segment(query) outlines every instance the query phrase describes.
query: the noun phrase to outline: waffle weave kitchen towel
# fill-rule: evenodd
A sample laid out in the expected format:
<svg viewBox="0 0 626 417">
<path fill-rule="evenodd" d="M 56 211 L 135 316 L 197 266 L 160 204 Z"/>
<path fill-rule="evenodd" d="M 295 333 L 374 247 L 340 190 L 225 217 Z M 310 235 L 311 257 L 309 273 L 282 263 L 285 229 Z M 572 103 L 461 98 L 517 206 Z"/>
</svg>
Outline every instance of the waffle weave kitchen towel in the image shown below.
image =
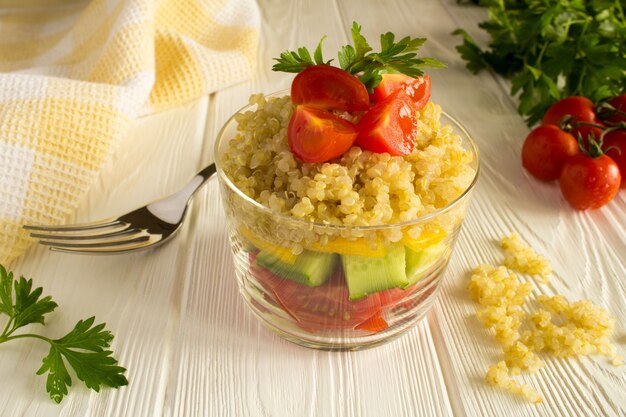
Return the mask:
<svg viewBox="0 0 626 417">
<path fill-rule="evenodd" d="M 259 12 L 255 0 L 42 0 L 13 7 L 0 7 L 0 191 L 0 263 L 8 263 L 24 252 L 31 242 L 21 228 L 23 224 L 59 224 L 67 220 L 75 209 L 80 197 L 96 179 L 99 171 L 116 146 L 121 146 L 133 119 L 143 114 L 175 106 L 249 78 L 256 53 L 260 21 Z"/>
</svg>

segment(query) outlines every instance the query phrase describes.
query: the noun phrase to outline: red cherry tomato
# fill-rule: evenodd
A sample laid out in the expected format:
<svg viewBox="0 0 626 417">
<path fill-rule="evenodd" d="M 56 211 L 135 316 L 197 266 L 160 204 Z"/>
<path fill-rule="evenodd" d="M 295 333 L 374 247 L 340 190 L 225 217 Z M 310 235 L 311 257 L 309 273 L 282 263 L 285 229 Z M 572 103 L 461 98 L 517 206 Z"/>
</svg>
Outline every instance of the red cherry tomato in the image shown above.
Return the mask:
<svg viewBox="0 0 626 417">
<path fill-rule="evenodd" d="M 423 76 L 414 78 L 404 74 L 383 74 L 381 83 L 374 89 L 372 96 L 375 103 L 384 99 L 399 89 L 402 88 L 414 103 L 417 111 L 421 110 L 427 103 L 430 98 L 431 90 L 431 81 L 429 76 Z"/>
<path fill-rule="evenodd" d="M 303 106 L 297 106 L 288 125 L 288 143 L 293 153 L 304 162 L 311 163 L 321 163 L 339 157 L 353 145 L 358 133 L 355 125 L 331 113 L 314 108 Z"/>
<path fill-rule="evenodd" d="M 410 295 L 416 290 L 417 284 L 410 287 L 405 289 L 398 288 L 394 288 L 377 292 L 380 298 L 381 306 L 384 308 L 393 308 L 397 306 L 399 302 Z"/>
<path fill-rule="evenodd" d="M 626 130 L 618 130 L 607 133 L 603 142 L 604 153 L 615 161 L 620 171 L 621 177 L 621 188 L 626 188 Z"/>
<path fill-rule="evenodd" d="M 522 148 L 522 163 L 525 169 L 535 177 L 543 181 L 551 181 L 559 178 L 563 164 L 572 155 L 579 153 L 579 146 L 575 138 L 570 134 L 553 125 L 546 125 L 535 128 L 527 137 Z"/>
<path fill-rule="evenodd" d="M 294 104 L 318 108 L 326 110 L 355 111 L 365 111 L 369 109 L 369 96 L 365 85 L 356 77 L 336 67 L 322 64 L 321 65 L 311 66 L 298 74 L 294 79 L 291 86 L 291 97 Z"/>
<path fill-rule="evenodd" d="M 623 113 L 626 113 L 626 94 L 622 94 L 611 99 L 609 103 L 618 110 Z M 607 120 L 614 123 L 626 122 L 626 114 L 617 113 L 610 116 Z"/>
<path fill-rule="evenodd" d="M 560 187 L 564 197 L 574 208 L 582 210 L 599 208 L 611 201 L 620 188 L 621 175 L 617 165 L 609 156 L 604 155 L 594 158 L 582 153 L 571 157 L 564 163 L 560 177 Z"/>
<path fill-rule="evenodd" d="M 603 131 L 602 128 L 585 125 L 581 125 L 572 129 L 570 133 L 577 139 L 579 135 L 583 138 L 585 144 L 589 143 L 588 139 L 590 136 L 597 141 L 600 137 Z M 598 126 L 602 126 L 599 123 Z"/>
<path fill-rule="evenodd" d="M 543 117 L 542 124 L 546 125 L 550 124 L 558 126 L 565 116 L 568 115 L 574 117 L 574 122 L 596 122 L 596 118 L 595 107 L 592 101 L 585 97 L 579 96 L 570 96 L 558 101 L 550 107 Z"/>
<path fill-rule="evenodd" d="M 382 312 L 379 311 L 374 315 L 365 321 L 357 325 L 355 329 L 368 331 L 373 333 L 382 331 L 388 328 L 389 326 L 383 316 Z"/>
<path fill-rule="evenodd" d="M 355 143 L 362 148 L 373 152 L 382 153 L 386 152 L 394 156 L 410 154 L 415 146 L 415 107 L 410 98 L 400 89 L 376 104 L 362 117 L 357 127 L 359 132 Z"/>
</svg>

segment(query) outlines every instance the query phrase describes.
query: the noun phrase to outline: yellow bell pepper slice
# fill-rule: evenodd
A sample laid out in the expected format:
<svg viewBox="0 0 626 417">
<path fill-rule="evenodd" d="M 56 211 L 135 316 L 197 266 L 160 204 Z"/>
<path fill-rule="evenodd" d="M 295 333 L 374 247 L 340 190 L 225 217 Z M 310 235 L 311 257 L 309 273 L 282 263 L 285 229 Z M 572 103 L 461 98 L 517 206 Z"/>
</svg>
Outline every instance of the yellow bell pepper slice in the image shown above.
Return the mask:
<svg viewBox="0 0 626 417">
<path fill-rule="evenodd" d="M 240 229 L 241 234 L 247 238 L 257 249 L 266 251 L 273 255 L 277 258 L 286 263 L 290 264 L 294 264 L 296 261 L 297 254 L 296 256 L 289 248 L 285 248 L 262 239 L 253 234 L 254 233 L 245 227 L 243 225 Z"/>
<path fill-rule="evenodd" d="M 387 252 L 385 248 L 379 245 L 377 248 L 373 249 L 370 245 L 368 241 L 364 239 L 350 240 L 341 237 L 337 237 L 332 240 L 329 240 L 325 245 L 318 242 L 313 243 L 306 248 L 308 249 L 320 252 L 332 253 L 336 253 L 344 255 L 355 255 L 369 257 L 384 257 Z"/>
<path fill-rule="evenodd" d="M 439 243 L 446 237 L 446 232 L 441 229 L 437 229 L 433 230 L 426 230 L 420 234 L 419 238 L 414 238 L 410 237 L 406 231 L 401 241 L 407 247 L 415 252 L 421 252 L 429 247 Z"/>
<path fill-rule="evenodd" d="M 349 240 L 342 237 L 337 237 L 324 244 L 315 242 L 306 246 L 306 249 L 326 253 L 336 253 L 344 255 L 352 255 L 370 257 L 382 257 L 386 256 L 387 252 L 386 248 L 379 244 L 376 248 L 372 248 L 369 242 L 365 239 Z M 267 251 L 282 261 L 289 264 L 294 264 L 297 256 L 289 249 L 269 242 L 253 234 L 253 232 L 242 226 L 240 229 L 241 234 L 247 238 L 257 249 Z M 411 238 L 405 230 L 401 243 L 417 253 L 442 241 L 446 237 L 446 233 L 440 229 L 424 231 L 418 238 Z"/>
</svg>

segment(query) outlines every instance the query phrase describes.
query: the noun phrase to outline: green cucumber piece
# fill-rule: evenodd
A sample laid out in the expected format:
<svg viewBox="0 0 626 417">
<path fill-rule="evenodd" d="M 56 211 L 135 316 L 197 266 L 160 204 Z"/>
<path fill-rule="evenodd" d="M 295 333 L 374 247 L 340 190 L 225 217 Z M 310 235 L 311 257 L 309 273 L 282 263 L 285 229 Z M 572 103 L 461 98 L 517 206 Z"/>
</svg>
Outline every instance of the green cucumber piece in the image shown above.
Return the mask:
<svg viewBox="0 0 626 417">
<path fill-rule="evenodd" d="M 419 252 L 416 252 L 405 246 L 406 266 L 406 275 L 408 279 L 407 287 L 409 287 L 425 277 L 426 273 L 431 266 L 438 260 L 446 248 L 445 244 L 439 244 L 427 248 Z"/>
<path fill-rule="evenodd" d="M 401 287 L 406 287 L 408 284 L 406 273 L 405 250 L 403 245 L 399 244 L 392 244 L 387 249 L 387 254 L 383 257 L 371 257 L 352 255 L 342 255 L 342 264 L 348 287 L 350 300 L 356 300 L 365 297 L 370 294 L 387 289 Z"/>
<path fill-rule="evenodd" d="M 294 264 L 289 264 L 281 260 L 269 252 L 261 250 L 257 255 L 256 260 L 258 265 L 268 269 L 278 276 L 312 287 L 324 284 L 336 269 L 340 258 L 337 254 L 333 254 L 310 251 L 305 251 L 297 256 Z"/>
</svg>

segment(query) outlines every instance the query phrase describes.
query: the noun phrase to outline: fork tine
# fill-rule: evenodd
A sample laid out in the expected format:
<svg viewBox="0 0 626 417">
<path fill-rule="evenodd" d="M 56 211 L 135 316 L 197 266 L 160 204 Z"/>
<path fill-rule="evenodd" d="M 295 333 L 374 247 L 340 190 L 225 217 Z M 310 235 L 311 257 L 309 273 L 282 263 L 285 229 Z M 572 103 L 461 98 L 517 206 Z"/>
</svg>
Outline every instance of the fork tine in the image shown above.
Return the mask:
<svg viewBox="0 0 626 417">
<path fill-rule="evenodd" d="M 108 240 L 85 242 L 76 242 L 52 241 L 41 240 L 39 243 L 42 245 L 64 249 L 78 249 L 82 250 L 100 248 L 112 248 L 142 243 L 150 241 L 153 235 L 144 234 L 135 238 L 118 240 Z"/>
<path fill-rule="evenodd" d="M 104 233 L 93 233 L 93 228 L 84 232 L 92 232 L 92 233 L 78 234 L 76 232 L 66 233 L 30 233 L 30 236 L 34 238 L 46 240 L 88 240 L 105 239 L 135 235 L 140 232 L 138 229 L 132 228 L 128 224 L 124 224 L 123 228 L 109 232 L 105 231 Z"/>
<path fill-rule="evenodd" d="M 103 255 L 123 253 L 127 253 L 146 248 L 151 248 L 157 246 L 160 242 L 161 238 L 158 238 L 139 243 L 109 247 L 89 248 L 72 248 L 52 246 L 49 247 L 50 250 L 56 252 L 76 254 L 92 254 L 96 255 L 99 254 Z"/>
<path fill-rule="evenodd" d="M 40 225 L 23 225 L 23 229 L 29 230 L 47 232 L 45 231 L 54 232 L 92 230 L 110 227 L 118 225 L 123 224 L 119 219 L 110 219 L 91 223 L 87 223 L 68 225 L 58 225 L 54 226 Z"/>
</svg>

